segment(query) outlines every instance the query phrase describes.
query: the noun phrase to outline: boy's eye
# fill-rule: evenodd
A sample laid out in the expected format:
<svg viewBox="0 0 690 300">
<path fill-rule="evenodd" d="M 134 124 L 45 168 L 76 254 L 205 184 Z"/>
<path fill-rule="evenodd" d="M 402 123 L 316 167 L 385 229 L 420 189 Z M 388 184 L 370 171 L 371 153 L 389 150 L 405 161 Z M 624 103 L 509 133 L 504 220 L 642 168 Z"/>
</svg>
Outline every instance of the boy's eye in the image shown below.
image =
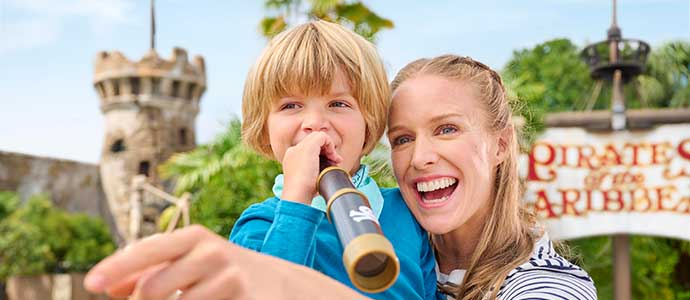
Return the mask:
<svg viewBox="0 0 690 300">
<path fill-rule="evenodd" d="M 412 141 L 412 138 L 408 136 L 401 136 L 392 139 L 392 145 L 395 146 L 404 145 L 402 144 L 408 143 Z"/>
<path fill-rule="evenodd" d="M 438 134 L 442 135 L 454 133 L 458 131 L 458 129 L 454 126 L 449 125 L 445 125 L 438 128 L 437 133 Z"/>
<path fill-rule="evenodd" d="M 280 110 L 291 109 L 299 108 L 297 107 L 299 106 L 295 103 L 287 103 L 280 107 Z"/>
<path fill-rule="evenodd" d="M 332 101 L 329 106 L 332 107 L 338 107 L 342 108 L 349 107 L 349 106 L 346 102 L 342 101 Z"/>
</svg>

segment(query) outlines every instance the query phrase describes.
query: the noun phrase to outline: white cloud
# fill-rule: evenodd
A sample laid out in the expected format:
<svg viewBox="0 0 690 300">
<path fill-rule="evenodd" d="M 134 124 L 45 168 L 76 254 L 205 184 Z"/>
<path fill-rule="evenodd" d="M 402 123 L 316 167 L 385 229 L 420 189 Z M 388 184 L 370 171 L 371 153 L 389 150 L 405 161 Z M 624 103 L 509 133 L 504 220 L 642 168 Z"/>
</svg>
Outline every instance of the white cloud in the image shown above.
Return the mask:
<svg viewBox="0 0 690 300">
<path fill-rule="evenodd" d="M 103 34 L 115 26 L 129 22 L 135 6 L 134 0 L 7 0 L 3 5 L 3 9 L 9 13 L 4 15 L 0 25 L 0 53 L 30 48 L 35 48 L 50 45 L 58 39 L 67 23 L 76 19 L 85 19 L 91 30 L 95 34 Z"/>
<path fill-rule="evenodd" d="M 60 33 L 58 22 L 53 19 L 30 19 L 6 24 L 2 28 L 0 35 L 0 53 L 9 52 L 20 49 L 35 48 L 51 44 L 57 40 Z"/>
<path fill-rule="evenodd" d="M 134 0 L 9 0 L 10 5 L 19 10 L 29 13 L 51 16 L 68 17 L 88 17 L 92 19 L 100 19 L 106 21 L 117 23 L 126 21 L 128 15 L 134 7 Z"/>
</svg>

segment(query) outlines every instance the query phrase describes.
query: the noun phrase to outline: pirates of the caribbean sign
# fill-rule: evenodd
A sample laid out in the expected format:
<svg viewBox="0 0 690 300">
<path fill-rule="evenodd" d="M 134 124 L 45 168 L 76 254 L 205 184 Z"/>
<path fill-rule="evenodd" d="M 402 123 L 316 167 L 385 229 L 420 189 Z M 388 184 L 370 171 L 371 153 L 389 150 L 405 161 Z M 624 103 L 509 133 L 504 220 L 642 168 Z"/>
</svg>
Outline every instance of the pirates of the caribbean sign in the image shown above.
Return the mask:
<svg viewBox="0 0 690 300">
<path fill-rule="evenodd" d="M 548 230 L 552 238 L 565 239 L 596 235 L 624 233 L 665 236 L 690 240 L 690 124 L 662 125 L 650 131 L 630 132 L 594 133 L 578 128 L 548 128 L 537 140 L 527 154 L 522 157 L 521 175 L 526 183 L 525 200 Z"/>
</svg>

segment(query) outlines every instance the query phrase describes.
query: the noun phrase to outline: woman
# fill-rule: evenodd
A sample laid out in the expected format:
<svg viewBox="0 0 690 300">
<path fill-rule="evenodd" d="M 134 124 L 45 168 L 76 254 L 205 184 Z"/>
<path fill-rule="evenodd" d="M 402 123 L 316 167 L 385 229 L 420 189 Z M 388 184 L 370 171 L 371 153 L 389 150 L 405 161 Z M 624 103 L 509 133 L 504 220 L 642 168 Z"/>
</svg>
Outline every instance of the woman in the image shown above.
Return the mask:
<svg viewBox="0 0 690 300">
<path fill-rule="evenodd" d="M 556 254 L 547 236 L 535 223 L 531 215 L 521 208 L 517 167 L 517 142 L 511 120 L 511 110 L 499 75 L 484 65 L 468 58 L 447 55 L 413 62 L 401 70 L 392 83 L 393 94 L 388 135 L 392 149 L 393 169 L 406 203 L 422 226 L 431 233 L 437 260 L 440 290 L 456 299 L 596 299 L 596 289 L 586 272 Z M 143 299 L 159 299 L 178 288 L 188 289 L 193 285 L 207 299 L 244 299 L 236 295 L 262 297 L 346 299 L 360 298 L 351 290 L 309 270 L 241 249 L 198 227 L 179 231 L 169 236 L 151 238 L 107 259 L 92 270 L 84 283 L 93 291 L 120 290 L 128 293 L 134 288 Z M 198 299 L 185 292 L 184 299 Z"/>
<path fill-rule="evenodd" d="M 586 273 L 557 254 L 547 236 L 537 227 L 532 216 L 521 207 L 517 164 L 518 147 L 511 119 L 511 111 L 500 76 L 488 67 L 469 58 L 446 55 L 430 59 L 421 59 L 409 64 L 401 70 L 392 82 L 393 97 L 389 120 L 388 136 L 391 146 L 394 172 L 406 203 L 422 226 L 430 232 L 437 259 L 440 290 L 458 299 L 596 299 L 596 291 L 592 281 Z"/>
</svg>

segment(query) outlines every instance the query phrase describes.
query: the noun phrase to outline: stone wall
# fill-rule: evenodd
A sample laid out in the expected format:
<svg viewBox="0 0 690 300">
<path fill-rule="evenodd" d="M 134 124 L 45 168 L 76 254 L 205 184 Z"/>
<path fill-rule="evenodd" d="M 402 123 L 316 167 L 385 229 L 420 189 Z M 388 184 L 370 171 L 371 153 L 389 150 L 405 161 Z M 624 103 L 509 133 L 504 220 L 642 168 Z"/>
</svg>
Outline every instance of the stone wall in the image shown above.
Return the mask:
<svg viewBox="0 0 690 300">
<path fill-rule="evenodd" d="M 110 227 L 112 233 L 116 232 L 113 227 L 113 219 L 108 207 L 107 201 L 102 189 L 98 165 L 68 160 L 35 156 L 17 153 L 0 151 L 0 190 L 14 191 L 18 193 L 22 201 L 34 194 L 41 193 L 48 193 L 56 206 L 71 212 L 79 212 L 86 213 L 92 216 L 101 217 Z M 121 237 L 115 236 L 116 241 Z"/>
</svg>

